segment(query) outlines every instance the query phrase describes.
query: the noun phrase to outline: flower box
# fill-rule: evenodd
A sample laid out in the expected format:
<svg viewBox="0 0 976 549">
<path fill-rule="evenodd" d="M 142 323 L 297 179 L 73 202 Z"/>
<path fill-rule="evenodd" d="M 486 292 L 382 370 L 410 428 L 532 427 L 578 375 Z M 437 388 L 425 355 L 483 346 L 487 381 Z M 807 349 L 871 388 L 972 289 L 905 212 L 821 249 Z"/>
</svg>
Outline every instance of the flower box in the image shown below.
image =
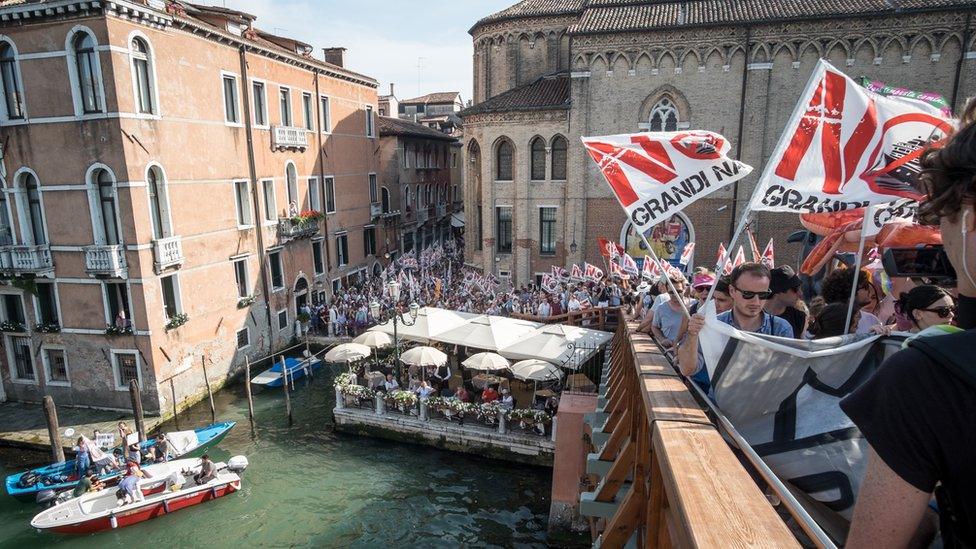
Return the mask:
<svg viewBox="0 0 976 549">
<path fill-rule="evenodd" d="M 112 336 L 131 335 L 133 332 L 131 326 L 121 327 L 114 325 L 107 325 L 105 331 L 105 335 Z"/>
<path fill-rule="evenodd" d="M 253 304 L 256 300 L 256 295 L 248 295 L 250 296 L 241 297 L 237 304 L 237 309 L 243 309 Z"/>
<path fill-rule="evenodd" d="M 51 322 L 47 323 L 42 323 L 35 325 L 34 331 L 41 333 L 57 333 L 61 331 L 61 327 L 59 323 L 55 322 Z"/>
<path fill-rule="evenodd" d="M 26 332 L 26 327 L 23 323 L 12 321 L 5 321 L 0 323 L 0 332 Z"/>
<path fill-rule="evenodd" d="M 189 319 L 188 315 L 184 313 L 178 313 L 170 318 L 166 324 L 165 327 L 166 330 L 172 330 L 181 326 L 185 324 Z"/>
</svg>

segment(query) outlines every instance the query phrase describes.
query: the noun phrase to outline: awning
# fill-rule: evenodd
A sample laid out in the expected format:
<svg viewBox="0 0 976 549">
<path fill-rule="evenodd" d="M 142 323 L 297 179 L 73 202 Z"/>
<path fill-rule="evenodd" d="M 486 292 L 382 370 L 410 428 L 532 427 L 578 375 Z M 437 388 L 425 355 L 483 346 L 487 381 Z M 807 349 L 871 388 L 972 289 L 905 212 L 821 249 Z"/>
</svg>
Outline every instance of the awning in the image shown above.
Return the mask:
<svg viewBox="0 0 976 549">
<path fill-rule="evenodd" d="M 459 212 L 457 213 L 453 213 L 451 217 L 451 225 L 456 228 L 460 228 L 465 226 L 465 216 L 464 212 Z"/>
<path fill-rule="evenodd" d="M 475 314 L 459 312 L 431 307 L 424 307 L 419 309 L 417 318 L 413 325 L 409 326 L 401 322 L 397 326 L 397 336 L 405 339 L 424 342 L 432 341 L 435 335 L 459 327 L 479 315 Z M 371 327 L 368 331 L 378 331 L 393 335 L 394 330 L 392 320 L 385 323 Z"/>
<path fill-rule="evenodd" d="M 512 344 L 542 326 L 538 323 L 519 319 L 496 316 L 482 315 L 453 329 L 436 334 L 437 341 L 479 349 L 484 349 L 494 351 Z"/>
<path fill-rule="evenodd" d="M 499 354 L 510 359 L 517 360 L 539 358 L 570 369 L 578 368 L 612 338 L 613 334 L 606 332 L 558 324 L 551 324 L 543 327 L 523 337 L 516 342 L 499 350 Z"/>
</svg>

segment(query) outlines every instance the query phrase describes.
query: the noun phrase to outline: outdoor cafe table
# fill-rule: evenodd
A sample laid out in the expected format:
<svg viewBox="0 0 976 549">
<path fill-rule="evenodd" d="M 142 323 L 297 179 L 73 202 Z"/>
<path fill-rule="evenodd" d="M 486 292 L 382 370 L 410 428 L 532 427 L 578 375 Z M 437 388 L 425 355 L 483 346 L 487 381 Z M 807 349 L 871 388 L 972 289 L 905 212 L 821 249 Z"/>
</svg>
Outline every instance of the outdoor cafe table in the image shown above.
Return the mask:
<svg viewBox="0 0 976 549">
<path fill-rule="evenodd" d="M 479 374 L 471 378 L 472 384 L 477 390 L 483 390 L 488 385 L 498 385 L 503 388 L 508 388 L 509 383 L 507 379 L 502 377 L 489 374 Z"/>
</svg>

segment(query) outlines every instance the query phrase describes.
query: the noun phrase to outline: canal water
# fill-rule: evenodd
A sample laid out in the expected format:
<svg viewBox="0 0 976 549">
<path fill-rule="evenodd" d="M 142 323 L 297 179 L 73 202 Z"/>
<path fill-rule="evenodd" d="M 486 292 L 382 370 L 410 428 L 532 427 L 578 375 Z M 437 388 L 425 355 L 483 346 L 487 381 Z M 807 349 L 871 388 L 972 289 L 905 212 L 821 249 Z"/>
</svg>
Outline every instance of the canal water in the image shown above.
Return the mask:
<svg viewBox="0 0 976 549">
<path fill-rule="evenodd" d="M 551 475 L 548 469 L 488 460 L 474 456 L 333 432 L 331 411 L 335 401 L 331 375 L 323 370 L 310 385 L 300 379 L 292 396 L 294 423 L 287 424 L 282 389 L 254 393 L 256 428 L 251 432 L 243 383 L 237 383 L 214 395 L 218 421 L 233 420 L 239 423 L 210 455 L 218 462 L 242 453 L 250 461 L 240 492 L 121 530 L 80 537 L 38 533 L 28 523 L 39 508 L 0 494 L 0 547 L 143 547 L 164 548 L 201 547 L 456 547 L 461 546 L 544 547 Z M 210 424 L 210 409 L 206 400 L 180 416 L 182 429 Z M 0 455 L 3 476 L 21 468 L 22 455 Z"/>
</svg>

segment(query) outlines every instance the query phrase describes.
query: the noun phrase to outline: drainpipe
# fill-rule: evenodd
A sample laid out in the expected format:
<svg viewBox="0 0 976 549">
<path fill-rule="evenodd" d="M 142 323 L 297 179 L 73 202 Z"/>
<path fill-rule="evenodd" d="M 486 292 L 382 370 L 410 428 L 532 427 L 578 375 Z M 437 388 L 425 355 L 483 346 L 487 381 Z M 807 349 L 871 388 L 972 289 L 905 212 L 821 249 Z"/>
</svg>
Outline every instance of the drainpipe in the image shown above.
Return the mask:
<svg viewBox="0 0 976 549">
<path fill-rule="evenodd" d="M 258 256 L 260 263 L 259 271 L 263 289 L 263 301 L 266 307 L 267 313 L 266 317 L 268 325 L 269 334 L 276 334 L 273 327 L 270 300 L 271 295 L 266 265 L 266 256 L 264 238 L 264 221 L 259 204 L 259 193 L 254 151 L 253 132 L 251 121 L 251 111 L 246 58 L 246 47 L 242 44 L 239 48 L 239 56 L 243 87 L 243 110 L 242 117 L 245 123 L 249 176 L 252 182 L 252 200 L 255 230 L 257 236 Z M 268 339 L 268 354 L 274 353 L 274 336 Z"/>
<path fill-rule="evenodd" d="M 971 35 L 971 23 L 972 11 L 968 11 L 966 15 L 966 24 L 963 36 L 960 55 L 954 76 L 950 107 L 951 109 L 955 110 L 958 94 L 960 82 L 961 71 L 966 58 L 967 51 L 966 51 Z"/>
<path fill-rule="evenodd" d="M 746 96 L 746 90 L 749 60 L 749 44 L 751 37 L 751 26 L 747 26 L 744 47 L 744 65 L 741 82 L 740 104 L 738 125 L 736 143 L 736 159 L 741 161 L 742 145 L 744 126 L 744 115 Z M 729 228 L 729 241 L 734 236 L 736 225 L 736 218 L 739 184 L 737 180 L 733 185 L 733 194 L 731 208 L 731 214 Z M 730 246 L 735 243 L 730 242 Z"/>
<path fill-rule="evenodd" d="M 330 241 L 328 227 L 328 216 L 324 212 L 327 208 L 325 207 L 326 201 L 324 179 L 324 152 L 322 140 L 322 130 L 321 126 L 323 118 L 321 110 L 321 104 L 319 86 L 319 79 L 320 71 L 315 68 L 314 73 L 315 77 L 316 111 L 318 114 L 318 122 L 317 126 L 318 130 L 316 140 L 319 159 L 319 182 L 321 186 L 322 194 L 321 199 L 323 207 L 323 215 L 325 252 L 326 278 L 330 278 L 331 269 L 332 271 Z M 329 287 L 331 291 L 331 280 Z"/>
</svg>

